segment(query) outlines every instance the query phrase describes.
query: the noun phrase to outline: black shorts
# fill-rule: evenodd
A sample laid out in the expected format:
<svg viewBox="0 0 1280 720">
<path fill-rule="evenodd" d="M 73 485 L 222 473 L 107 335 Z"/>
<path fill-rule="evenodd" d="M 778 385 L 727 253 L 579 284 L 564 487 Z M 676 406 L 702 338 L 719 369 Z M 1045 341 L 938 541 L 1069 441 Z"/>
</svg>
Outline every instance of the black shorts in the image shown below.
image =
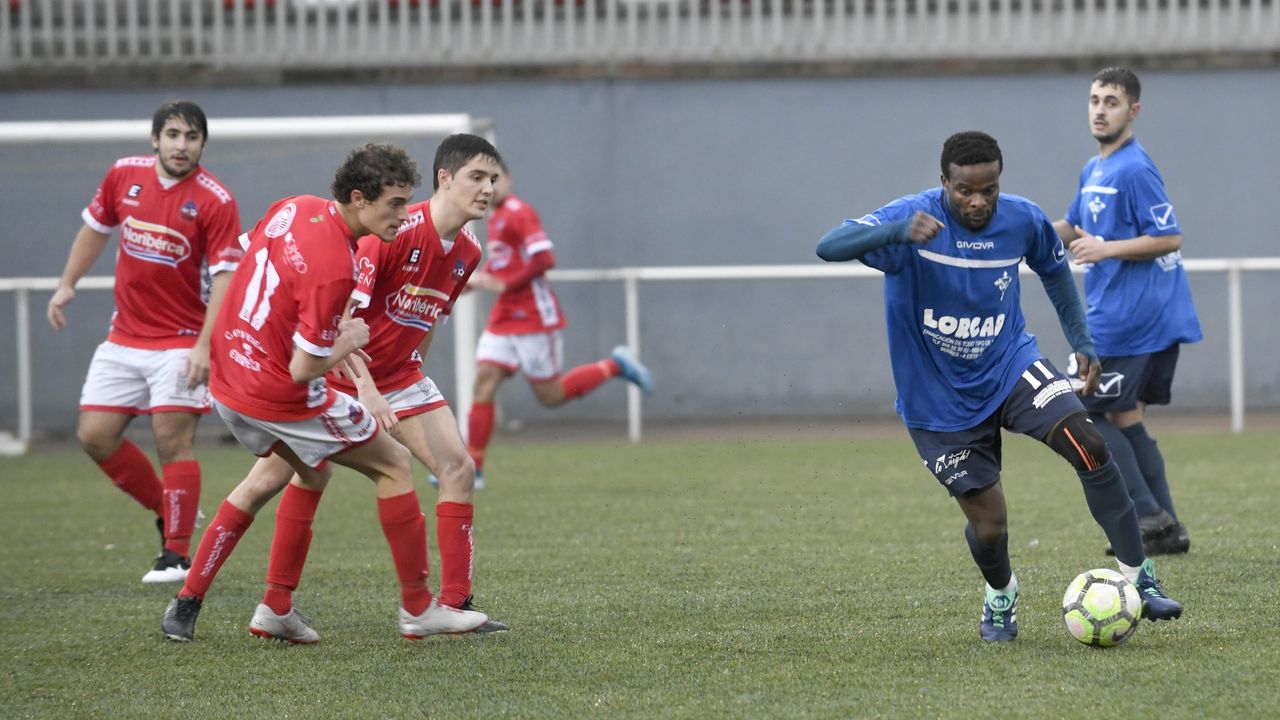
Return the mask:
<svg viewBox="0 0 1280 720">
<path fill-rule="evenodd" d="M 1001 428 L 1032 437 L 1043 442 L 1060 422 L 1071 415 L 1084 412 L 1079 396 L 1071 389 L 1071 383 L 1047 359 L 1041 358 L 1030 365 L 1003 403 L 993 414 L 976 426 L 965 430 L 944 432 L 907 428 L 927 469 L 953 496 L 962 496 L 993 485 L 999 480 L 1001 465 Z"/>
<path fill-rule="evenodd" d="M 1097 393 L 1083 399 L 1084 406 L 1090 413 L 1111 413 L 1135 410 L 1140 402 L 1150 405 L 1168 405 L 1171 399 L 1171 388 L 1179 354 L 1180 345 L 1176 344 L 1160 352 L 1145 355 L 1108 357 L 1101 358 L 1101 383 Z"/>
</svg>

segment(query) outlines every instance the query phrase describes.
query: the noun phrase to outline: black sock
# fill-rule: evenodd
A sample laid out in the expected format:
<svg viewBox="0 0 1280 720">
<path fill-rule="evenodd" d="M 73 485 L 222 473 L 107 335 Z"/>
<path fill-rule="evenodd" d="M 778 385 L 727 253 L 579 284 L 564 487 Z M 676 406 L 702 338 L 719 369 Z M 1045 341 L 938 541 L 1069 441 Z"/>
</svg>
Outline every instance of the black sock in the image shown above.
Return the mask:
<svg viewBox="0 0 1280 720">
<path fill-rule="evenodd" d="M 1128 439 L 1147 486 L 1155 501 L 1172 516 L 1177 519 L 1166 474 L 1164 460 L 1155 440 L 1147 432 L 1143 422 L 1120 429 L 1124 436 Z"/>
<path fill-rule="evenodd" d="M 1104 531 L 1115 552 L 1117 560 L 1125 565 L 1140 566 L 1146 557 L 1135 510 L 1116 463 L 1109 459 L 1107 463 L 1096 470 L 1078 473 L 1091 514 Z"/>
<path fill-rule="evenodd" d="M 1148 486 L 1134 449 L 1125 433 L 1108 420 L 1104 415 L 1094 414 L 1089 417 L 1106 442 L 1111 455 L 1115 460 L 1120 470 L 1126 486 L 1139 515 L 1153 515 L 1159 513 L 1161 506 Z"/>
<path fill-rule="evenodd" d="M 1000 538 L 993 544 L 985 545 L 978 541 L 970 524 L 966 524 L 965 533 L 973 558 L 988 585 L 997 590 L 1001 590 L 1008 586 L 1012 577 L 1011 563 L 1008 551 L 1008 536 L 1007 532 L 1001 534 Z"/>
</svg>

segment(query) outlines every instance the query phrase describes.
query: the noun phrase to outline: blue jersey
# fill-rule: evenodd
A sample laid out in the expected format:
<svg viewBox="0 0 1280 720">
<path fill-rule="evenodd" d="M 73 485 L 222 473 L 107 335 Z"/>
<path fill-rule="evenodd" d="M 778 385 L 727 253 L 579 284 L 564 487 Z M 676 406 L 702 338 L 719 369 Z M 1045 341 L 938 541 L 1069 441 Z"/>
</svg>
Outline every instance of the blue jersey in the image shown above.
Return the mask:
<svg viewBox="0 0 1280 720">
<path fill-rule="evenodd" d="M 884 290 L 889 353 L 897 391 L 897 411 L 909 427 L 935 431 L 955 431 L 975 427 L 997 410 L 1028 366 L 1041 356 L 1034 337 L 1026 332 L 1020 301 L 1019 265 L 1024 259 L 1035 272 L 1045 276 L 1066 266 L 1065 250 L 1042 210 L 1026 198 L 1000 193 L 996 210 L 986 228 L 976 232 L 965 227 L 948 212 L 942 187 L 904 197 L 860 219 L 847 221 L 873 226 L 910 218 L 918 210 L 940 219 L 946 226 L 928 243 L 893 244 L 867 253 L 861 261 L 885 273 Z"/>
<path fill-rule="evenodd" d="M 1099 355 L 1106 357 L 1141 355 L 1158 352 L 1178 343 L 1199 341 L 1203 337 L 1191 296 L 1180 252 L 1145 261 L 1108 259 L 1086 266 L 1085 283 L 1088 320 Z M 1155 237 L 1182 234 L 1156 165 L 1135 138 L 1131 139 L 1106 158 L 1093 157 L 1081 172 L 1078 195 L 1067 211 L 1066 221 L 1108 241 L 1128 239 L 1144 235 Z"/>
</svg>

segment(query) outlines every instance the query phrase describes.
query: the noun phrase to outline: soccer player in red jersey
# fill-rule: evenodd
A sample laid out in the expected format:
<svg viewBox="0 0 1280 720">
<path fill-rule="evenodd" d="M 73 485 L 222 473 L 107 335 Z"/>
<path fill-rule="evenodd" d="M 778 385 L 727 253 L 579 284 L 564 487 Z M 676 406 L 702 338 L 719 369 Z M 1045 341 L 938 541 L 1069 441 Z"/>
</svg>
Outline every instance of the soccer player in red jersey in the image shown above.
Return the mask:
<svg viewBox="0 0 1280 720">
<path fill-rule="evenodd" d="M 620 376 L 650 395 L 653 385 L 649 371 L 625 345 L 614 348 L 610 357 L 563 371 L 563 329 L 566 324 L 559 302 L 544 274 L 556 265 L 551 244 L 534 209 L 512 193 L 512 175 L 504 162 L 493 194 L 495 209 L 487 224 L 489 257 L 482 270 L 471 277 L 470 286 L 498 294 L 486 327 L 478 343 L 474 401 L 468 417 L 468 448 L 476 467 L 476 488 L 483 488 L 483 463 L 494 425 L 494 403 L 499 386 L 518 370 L 524 374 L 539 403 L 550 408 L 587 394 L 608 380 Z"/>
<path fill-rule="evenodd" d="M 75 299 L 75 286 L 103 252 L 114 229 L 119 228 L 120 243 L 115 269 L 114 312 L 107 339 L 95 350 L 82 391 L 77 436 L 84 450 L 119 488 L 157 516 L 163 547 L 143 583 L 177 582 L 187 575 L 190 539 L 197 517 L 202 474 L 191 448 L 199 417 L 209 411 L 208 381 L 211 328 L 226 287 L 241 258 L 239 215 L 233 195 L 199 163 L 208 138 L 206 115 L 196 103 L 179 99 L 160 106 L 153 115 L 151 141 L 156 154 L 121 158 L 108 172 L 86 210 L 57 289 L 48 304 L 47 318 L 56 331 L 66 326 L 65 307 Z M 157 476 L 149 458 L 123 434 L 136 415 L 150 415 L 163 480 Z"/>
<path fill-rule="evenodd" d="M 482 613 L 456 610 L 439 604 L 428 589 L 425 523 L 413 486 L 408 451 L 379 429 L 375 418 L 355 399 L 328 386 L 325 374 L 370 342 L 365 320 L 347 317 L 344 311 L 355 287 L 357 238 L 370 234 L 390 243 L 408 217 L 407 204 L 421 178 L 414 163 L 402 149 L 385 145 L 368 145 L 351 152 L 332 182 L 333 200 L 298 195 L 276 202 L 252 231 L 241 238 L 246 261 L 233 278 L 213 332 L 211 392 L 219 414 L 241 443 L 261 458 L 220 507 L 204 535 L 183 588 L 166 609 L 161 628 L 169 639 L 191 641 L 203 598 L 218 571 L 263 505 L 288 485 L 281 520 L 303 526 L 300 547 L 283 548 L 281 558 L 297 567 L 274 568 L 284 576 L 300 576 L 316 507 L 331 473 L 329 459 L 363 473 L 375 482 L 379 516 L 401 584 L 400 631 L 407 637 L 475 630 L 489 619 Z M 258 606 L 250 625 L 255 634 L 303 644 L 319 640 L 309 621 L 290 604 L 287 614 L 278 615 L 265 603 Z"/>
<path fill-rule="evenodd" d="M 432 380 L 421 369 L 441 319 L 447 317 L 481 259 L 481 246 L 464 224 L 485 214 L 499 167 L 499 154 L 486 139 L 470 134 L 454 134 L 439 144 L 434 161 L 433 198 L 409 208 L 408 218 L 392 244 L 370 235 L 360 239 L 356 253 L 358 276 L 351 302 L 359 307 L 354 314 L 368 324 L 371 342 L 363 349 L 373 360 L 351 359 L 357 373 L 353 379 L 332 371 L 327 379 L 335 389 L 356 396 L 384 428 L 441 479 L 436 512 L 436 528 L 441 557 L 440 605 L 471 610 L 471 584 L 474 555 L 473 528 L 473 495 L 474 467 L 448 404 Z M 294 556 L 307 553 L 311 529 L 308 515 L 294 509 L 302 497 L 294 480 L 279 505 L 264 602 L 277 618 L 288 614 L 303 565 Z M 507 631 L 506 625 L 490 619 L 478 632 Z M 250 629 L 256 634 L 291 639 L 288 631 L 277 635 L 265 627 Z"/>
</svg>

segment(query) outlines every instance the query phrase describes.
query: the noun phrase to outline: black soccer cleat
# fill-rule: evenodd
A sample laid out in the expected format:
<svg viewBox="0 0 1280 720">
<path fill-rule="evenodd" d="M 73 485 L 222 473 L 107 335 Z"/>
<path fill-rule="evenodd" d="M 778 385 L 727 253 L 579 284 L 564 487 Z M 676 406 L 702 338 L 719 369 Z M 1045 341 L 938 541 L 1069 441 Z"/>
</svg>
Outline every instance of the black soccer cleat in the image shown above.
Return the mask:
<svg viewBox="0 0 1280 720">
<path fill-rule="evenodd" d="M 1141 567 L 1138 578 L 1135 584 L 1143 603 L 1141 617 L 1152 621 L 1177 619 L 1181 616 L 1183 609 L 1182 605 L 1167 596 L 1162 590 L 1160 581 L 1155 578 L 1153 562 L 1148 558 Z"/>
<path fill-rule="evenodd" d="M 200 599 L 193 596 L 179 596 L 174 598 L 168 606 L 162 620 L 162 630 L 168 639 L 181 642 L 189 642 L 193 640 L 195 625 L 198 618 L 202 603 Z"/>
</svg>

